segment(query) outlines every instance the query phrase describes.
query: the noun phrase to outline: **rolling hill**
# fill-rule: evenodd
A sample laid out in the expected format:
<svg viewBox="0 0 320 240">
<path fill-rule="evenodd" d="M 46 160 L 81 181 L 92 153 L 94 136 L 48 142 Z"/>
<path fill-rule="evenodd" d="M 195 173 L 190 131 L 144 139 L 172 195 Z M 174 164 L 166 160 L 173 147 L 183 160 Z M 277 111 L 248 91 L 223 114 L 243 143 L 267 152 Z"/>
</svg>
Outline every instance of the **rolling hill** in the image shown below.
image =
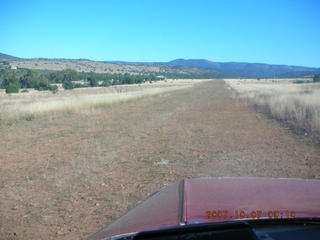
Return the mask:
<svg viewBox="0 0 320 240">
<path fill-rule="evenodd" d="M 19 59 L 19 58 L 9 55 L 1 53 L 0 54 L 0 60 L 15 60 Z"/>
<path fill-rule="evenodd" d="M 187 66 L 200 68 L 207 69 L 214 69 L 223 73 L 224 75 L 238 77 L 287 77 L 291 76 L 293 77 L 302 76 L 315 73 L 320 72 L 320 68 L 315 68 L 298 66 L 280 65 L 269 64 L 257 63 L 252 63 L 230 62 L 214 62 L 203 59 L 177 59 L 172 61 L 168 62 L 168 64 L 182 66 Z"/>
<path fill-rule="evenodd" d="M 316 73 L 320 73 L 320 68 L 316 68 L 297 66 L 280 65 L 257 63 L 227 62 L 215 62 L 203 59 L 178 59 L 168 62 L 133 62 L 111 61 L 95 61 L 84 59 L 55 59 L 41 58 L 25 59 L 12 56 L 6 54 L 0 53 L 0 60 L 5 60 L 10 62 L 10 64 L 23 68 L 50 70 L 60 70 L 68 68 L 81 72 L 114 73 L 148 74 L 162 75 L 171 78 L 225 78 L 232 77 L 236 78 L 243 77 L 264 78 L 283 77 L 300 77 L 311 76 Z"/>
</svg>

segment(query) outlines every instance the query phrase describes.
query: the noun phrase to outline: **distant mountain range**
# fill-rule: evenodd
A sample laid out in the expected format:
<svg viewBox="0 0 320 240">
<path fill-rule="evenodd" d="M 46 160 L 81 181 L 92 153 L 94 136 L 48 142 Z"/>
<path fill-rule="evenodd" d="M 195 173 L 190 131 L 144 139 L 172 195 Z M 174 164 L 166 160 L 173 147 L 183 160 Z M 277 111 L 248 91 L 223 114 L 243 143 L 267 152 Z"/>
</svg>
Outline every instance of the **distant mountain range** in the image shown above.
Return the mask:
<svg viewBox="0 0 320 240">
<path fill-rule="evenodd" d="M 309 77 L 316 73 L 320 73 L 320 68 L 305 67 L 299 66 L 279 65 L 258 63 L 226 62 L 215 62 L 203 59 L 178 59 L 168 62 L 136 62 L 114 61 L 93 61 L 85 59 L 48 59 L 44 58 L 24 59 L 0 53 L 0 60 L 5 60 L 20 67 L 38 69 L 58 70 L 66 68 L 72 68 L 78 71 L 88 71 L 120 73 L 130 72 L 133 73 L 145 73 L 160 74 L 171 78 L 186 77 L 196 78 L 200 77 L 207 78 L 223 77 L 221 78 L 236 77 L 272 78 L 275 77 L 279 78 L 284 77 Z"/>
<path fill-rule="evenodd" d="M 202 59 L 178 59 L 168 62 L 169 64 L 176 65 L 195 67 L 207 69 L 214 69 L 224 73 L 224 74 L 232 76 L 249 77 L 283 77 L 298 76 L 302 76 L 315 73 L 320 72 L 320 68 L 303 67 L 299 66 L 278 65 L 258 63 L 253 63 L 231 62 L 213 62 L 208 60 Z"/>
<path fill-rule="evenodd" d="M 19 59 L 19 58 L 9 55 L 1 53 L 0 54 L 0 59 L 3 60 L 12 60 Z"/>
</svg>

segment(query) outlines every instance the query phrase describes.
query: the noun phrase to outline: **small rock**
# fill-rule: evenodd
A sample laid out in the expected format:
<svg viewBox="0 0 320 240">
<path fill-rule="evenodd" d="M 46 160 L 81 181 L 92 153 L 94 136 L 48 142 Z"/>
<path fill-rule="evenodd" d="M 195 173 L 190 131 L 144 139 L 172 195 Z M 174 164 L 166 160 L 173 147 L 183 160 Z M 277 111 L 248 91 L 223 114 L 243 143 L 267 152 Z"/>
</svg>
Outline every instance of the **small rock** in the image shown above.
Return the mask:
<svg viewBox="0 0 320 240">
<path fill-rule="evenodd" d="M 154 165 L 167 165 L 169 162 L 169 160 L 165 160 L 163 159 L 159 161 L 154 163 Z"/>
</svg>

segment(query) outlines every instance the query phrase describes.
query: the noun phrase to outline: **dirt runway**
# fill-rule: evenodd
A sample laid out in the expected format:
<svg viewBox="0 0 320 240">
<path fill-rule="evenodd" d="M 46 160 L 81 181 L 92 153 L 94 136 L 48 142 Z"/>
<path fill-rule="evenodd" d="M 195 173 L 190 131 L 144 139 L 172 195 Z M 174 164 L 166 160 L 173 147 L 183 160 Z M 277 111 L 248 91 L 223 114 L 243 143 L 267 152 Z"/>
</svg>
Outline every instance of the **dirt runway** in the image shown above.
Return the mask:
<svg viewBox="0 0 320 240">
<path fill-rule="evenodd" d="M 0 126 L 0 239 L 81 239 L 98 230 L 125 212 L 159 188 L 180 178 L 234 176 L 314 178 L 320 178 L 320 151 L 319 146 L 295 134 L 277 122 L 258 113 L 245 104 L 231 97 L 231 92 L 222 79 L 196 84 L 193 88 L 138 99 L 106 108 L 99 108 L 87 113 L 66 113 Z"/>
</svg>

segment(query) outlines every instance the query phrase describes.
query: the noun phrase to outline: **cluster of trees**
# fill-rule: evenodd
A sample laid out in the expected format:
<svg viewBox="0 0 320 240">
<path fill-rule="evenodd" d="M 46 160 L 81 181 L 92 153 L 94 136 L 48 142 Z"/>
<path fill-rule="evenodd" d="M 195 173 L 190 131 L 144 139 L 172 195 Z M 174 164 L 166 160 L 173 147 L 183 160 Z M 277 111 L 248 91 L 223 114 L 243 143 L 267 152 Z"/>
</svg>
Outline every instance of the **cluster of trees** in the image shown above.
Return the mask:
<svg viewBox="0 0 320 240">
<path fill-rule="evenodd" d="M 316 82 L 320 82 L 320 74 L 315 74 L 313 78 L 313 81 Z"/>
<path fill-rule="evenodd" d="M 136 75 L 126 73 L 124 74 L 97 73 L 91 72 L 82 72 L 80 73 L 73 70 L 65 70 L 63 71 L 60 71 L 52 73 L 51 72 L 51 76 L 58 76 L 53 78 L 52 81 L 57 83 L 60 82 L 62 83 L 64 88 L 67 89 L 86 87 L 94 87 L 101 86 L 106 87 L 111 85 L 132 84 L 136 84 L 146 82 L 152 82 L 161 79 L 152 74 Z M 66 76 L 65 71 L 68 72 L 67 76 L 70 78 L 66 79 L 65 76 Z M 64 72 L 62 79 L 59 75 Z M 81 83 L 76 83 L 73 81 L 81 81 Z"/>
<path fill-rule="evenodd" d="M 0 61 L 0 68 L 9 68 L 10 67 L 10 63 L 7 61 L 2 61 L 4 60 Z"/>
<path fill-rule="evenodd" d="M 56 84 L 62 84 L 64 89 L 69 89 L 87 87 L 105 86 L 125 84 L 143 83 L 147 81 L 152 82 L 152 81 L 161 80 L 152 74 L 139 75 L 123 74 L 96 73 L 92 72 L 79 72 L 69 69 L 58 71 L 33 70 L 29 69 L 19 69 L 15 70 L 7 69 L 0 69 L 0 88 L 6 89 L 6 93 L 18 93 L 20 88 L 33 88 L 39 90 L 49 90 L 53 92 L 57 92 L 58 88 Z"/>
<path fill-rule="evenodd" d="M 6 89 L 6 93 L 14 93 L 19 92 L 20 87 L 21 88 L 34 88 L 41 91 L 42 90 L 50 90 L 54 92 L 58 90 L 58 88 L 56 85 L 52 85 L 49 80 L 46 76 L 45 74 L 42 74 L 38 71 L 27 69 L 12 70 L 8 69 L 3 69 L 1 70 L 0 71 L 0 87 Z"/>
</svg>

